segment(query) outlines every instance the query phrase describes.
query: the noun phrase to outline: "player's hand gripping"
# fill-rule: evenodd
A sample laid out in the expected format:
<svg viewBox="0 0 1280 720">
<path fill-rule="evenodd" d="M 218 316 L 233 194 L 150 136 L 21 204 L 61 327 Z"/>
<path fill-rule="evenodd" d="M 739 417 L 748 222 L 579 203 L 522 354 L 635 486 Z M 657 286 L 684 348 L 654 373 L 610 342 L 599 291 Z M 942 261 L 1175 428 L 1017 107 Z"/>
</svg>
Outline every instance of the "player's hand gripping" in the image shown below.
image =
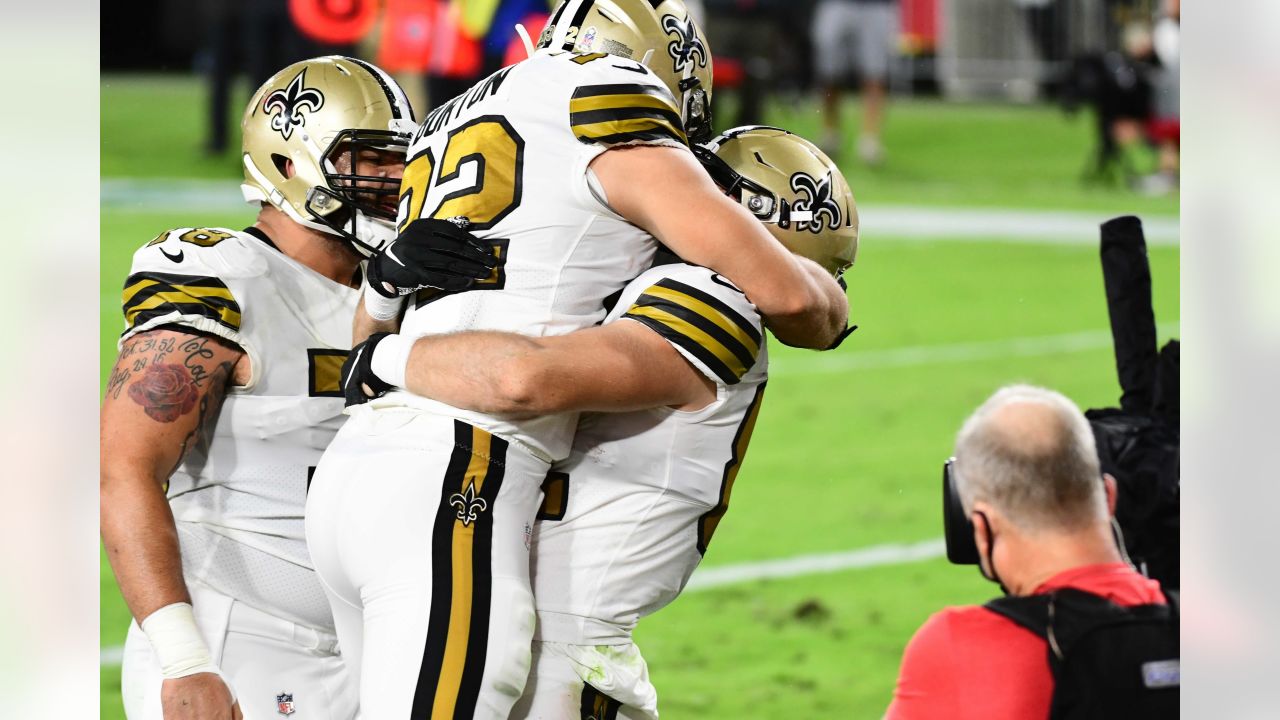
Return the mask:
<svg viewBox="0 0 1280 720">
<path fill-rule="evenodd" d="M 372 335 L 367 339 L 353 348 L 341 368 L 340 375 L 345 401 L 347 407 L 364 403 L 382 396 L 395 387 L 381 379 L 372 369 L 372 360 L 377 344 L 392 333 L 380 332 Z"/>
<path fill-rule="evenodd" d="M 243 716 L 228 687 L 220 676 L 211 671 L 163 681 L 161 693 L 163 720 L 242 720 Z"/>
<path fill-rule="evenodd" d="M 499 262 L 492 252 L 478 239 L 457 222 L 424 218 L 412 221 L 389 246 L 369 260 L 367 272 L 370 286 L 381 295 L 392 298 L 410 294 L 431 287 L 446 292 L 456 292 L 468 289 L 478 280 L 488 277 Z"/>
</svg>

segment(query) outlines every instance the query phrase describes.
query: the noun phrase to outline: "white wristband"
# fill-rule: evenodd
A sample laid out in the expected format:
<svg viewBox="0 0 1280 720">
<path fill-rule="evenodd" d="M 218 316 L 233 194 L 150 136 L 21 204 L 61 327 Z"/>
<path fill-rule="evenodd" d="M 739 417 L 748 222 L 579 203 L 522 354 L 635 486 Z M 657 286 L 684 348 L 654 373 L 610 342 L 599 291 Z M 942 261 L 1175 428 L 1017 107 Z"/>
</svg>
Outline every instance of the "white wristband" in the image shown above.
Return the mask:
<svg viewBox="0 0 1280 720">
<path fill-rule="evenodd" d="M 204 672 L 210 672 L 221 675 L 196 624 L 191 605 L 185 601 L 168 605 L 155 611 L 142 621 L 140 626 L 150 641 L 159 663 L 162 675 L 166 679 L 173 679 Z"/>
<path fill-rule="evenodd" d="M 398 318 L 405 303 L 405 296 L 389 298 L 382 295 L 370 285 L 366 277 L 364 288 L 364 304 L 366 312 L 376 321 L 383 322 L 394 320 Z"/>
<path fill-rule="evenodd" d="M 393 334 L 385 337 L 376 344 L 369 366 L 377 376 L 385 382 L 398 388 L 405 388 L 406 382 L 407 366 L 416 338 Z"/>
</svg>

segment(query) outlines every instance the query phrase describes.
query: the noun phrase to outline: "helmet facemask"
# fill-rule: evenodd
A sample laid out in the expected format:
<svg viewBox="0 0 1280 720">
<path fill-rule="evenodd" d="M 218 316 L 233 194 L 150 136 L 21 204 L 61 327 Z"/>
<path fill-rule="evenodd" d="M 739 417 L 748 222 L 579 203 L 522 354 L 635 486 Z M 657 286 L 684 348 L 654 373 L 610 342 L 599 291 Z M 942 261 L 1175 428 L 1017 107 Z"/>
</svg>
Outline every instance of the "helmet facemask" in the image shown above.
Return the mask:
<svg viewBox="0 0 1280 720">
<path fill-rule="evenodd" d="M 778 198 L 774 192 L 739 173 L 711 150 L 702 145 L 694 145 L 692 149 L 696 157 L 713 180 L 727 195 L 737 201 L 760 222 L 767 225 L 774 225 L 783 230 L 790 229 L 793 223 L 807 223 L 813 219 L 812 211 L 795 211 L 785 198 Z"/>
<path fill-rule="evenodd" d="M 401 176 L 359 174 L 357 170 L 362 151 L 374 151 L 380 155 L 393 154 L 399 158 L 402 166 L 407 153 L 410 137 L 404 133 L 366 129 L 347 129 L 339 132 L 329 144 L 322 156 L 321 169 L 326 184 L 315 186 L 309 191 L 305 207 L 313 218 L 352 243 L 358 251 L 367 255 L 377 251 L 394 237 Z"/>
<path fill-rule="evenodd" d="M 690 77 L 681 81 L 680 86 L 685 104 L 682 110 L 682 117 L 685 127 L 686 134 L 691 144 L 698 144 L 708 142 L 714 135 L 709 93 L 696 77 Z"/>
</svg>

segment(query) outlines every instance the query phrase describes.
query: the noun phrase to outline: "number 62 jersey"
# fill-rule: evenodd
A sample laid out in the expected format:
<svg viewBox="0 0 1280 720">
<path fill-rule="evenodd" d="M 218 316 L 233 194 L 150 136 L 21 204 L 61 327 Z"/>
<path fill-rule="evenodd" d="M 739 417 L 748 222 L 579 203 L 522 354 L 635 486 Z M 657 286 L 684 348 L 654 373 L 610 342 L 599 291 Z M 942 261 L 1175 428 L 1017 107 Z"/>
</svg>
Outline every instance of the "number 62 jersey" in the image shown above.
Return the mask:
<svg viewBox="0 0 1280 720">
<path fill-rule="evenodd" d="M 588 166 L 600 154 L 616 146 L 657 145 L 689 151 L 676 102 L 660 79 L 639 63 L 617 56 L 543 51 L 512 67 L 504 68 L 427 116 L 411 145 L 401 190 L 400 227 L 417 218 L 468 218 L 471 229 L 504 264 L 470 291 L 441 297 L 420 292 L 406 314 L 400 333 L 412 336 L 468 330 L 508 331 L 534 336 L 562 334 L 598 323 L 605 315 L 605 301 L 650 265 L 657 245 L 653 237 L 610 210 Z M 373 405 L 403 404 L 454 417 L 519 442 L 546 462 L 567 456 L 577 418 L 573 413 L 516 421 L 466 411 L 405 393 L 394 393 Z"/>
</svg>

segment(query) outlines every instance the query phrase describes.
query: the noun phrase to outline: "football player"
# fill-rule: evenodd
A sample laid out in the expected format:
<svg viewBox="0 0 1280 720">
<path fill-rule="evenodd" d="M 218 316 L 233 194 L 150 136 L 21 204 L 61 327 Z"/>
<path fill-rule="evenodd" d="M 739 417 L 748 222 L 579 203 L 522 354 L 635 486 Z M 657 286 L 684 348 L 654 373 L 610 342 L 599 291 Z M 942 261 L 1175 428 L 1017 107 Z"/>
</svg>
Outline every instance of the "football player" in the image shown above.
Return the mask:
<svg viewBox="0 0 1280 720">
<path fill-rule="evenodd" d="M 761 313 L 735 285 L 707 268 L 676 262 L 656 266 L 628 284 L 602 326 L 555 337 L 531 338 L 505 333 L 461 333 L 416 339 L 403 377 L 407 390 L 464 408 L 500 414 L 533 415 L 581 410 L 581 414 L 570 458 L 555 464 L 543 485 L 544 497 L 533 535 L 533 582 L 538 623 L 531 678 L 511 717 L 549 719 L 580 717 L 657 718 L 657 698 L 644 661 L 630 636 L 638 620 L 674 600 L 703 556 L 725 512 L 761 407 L 768 367 Z M 781 129 L 755 126 L 731 130 L 698 151 L 701 160 L 721 187 L 761 222 L 791 251 L 809 257 L 837 277 L 855 259 L 859 226 L 854 198 L 838 168 L 815 145 Z M 348 384 L 381 385 L 385 380 L 358 363 Z M 376 335 L 359 348 L 375 353 L 384 336 Z"/>
<path fill-rule="evenodd" d="M 268 717 L 348 719 L 355 715 L 356 699 L 337 651 L 332 617 L 304 543 L 302 512 L 311 471 L 344 417 L 338 370 L 350 347 L 352 317 L 359 298 L 361 256 L 393 237 L 397 194 L 414 115 L 401 89 L 381 70 L 352 58 L 324 57 L 293 64 L 269 79 L 254 95 L 243 117 L 244 197 L 261 209 L 253 225 L 243 230 L 191 226 L 163 232 L 136 252 L 123 294 L 124 329 L 101 415 L 101 526 L 106 552 L 133 618 L 125 648 L 122 677 L 124 705 L 130 719 Z M 469 266 L 475 275 L 487 275 L 490 263 Z M 466 273 L 465 261 L 449 256 Z"/>
<path fill-rule="evenodd" d="M 651 264 L 659 240 L 689 260 L 715 269 L 747 291 L 779 337 L 796 344 L 824 348 L 843 330 L 848 308 L 842 290 L 820 267 L 790 255 L 740 206 L 721 194 L 690 152 L 689 140 L 709 133 L 711 55 L 701 31 L 678 0 L 567 0 L 555 9 L 531 58 L 496 73 L 430 113 L 415 136 L 402 185 L 400 220 L 463 218 L 503 264 L 467 292 L 442 297 L 389 277 L 371 277 L 358 318 L 358 340 L 373 328 L 398 326 L 399 292 L 414 291 L 398 339 L 463 330 L 499 330 L 539 337 L 590 327 L 605 318 L 605 301 Z M 523 419 L 463 409 L 398 391 L 357 409 L 327 451 L 313 479 L 306 515 L 308 543 L 332 603 L 343 652 L 359 670 L 362 712 L 371 717 L 507 717 L 526 680 L 534 621 L 527 549 L 543 481 L 552 462 L 568 456 L 577 422 L 573 412 Z M 383 342 L 378 355 L 351 360 L 392 365 L 411 345 Z M 387 252 L 396 258 L 413 246 L 398 240 Z"/>
</svg>

